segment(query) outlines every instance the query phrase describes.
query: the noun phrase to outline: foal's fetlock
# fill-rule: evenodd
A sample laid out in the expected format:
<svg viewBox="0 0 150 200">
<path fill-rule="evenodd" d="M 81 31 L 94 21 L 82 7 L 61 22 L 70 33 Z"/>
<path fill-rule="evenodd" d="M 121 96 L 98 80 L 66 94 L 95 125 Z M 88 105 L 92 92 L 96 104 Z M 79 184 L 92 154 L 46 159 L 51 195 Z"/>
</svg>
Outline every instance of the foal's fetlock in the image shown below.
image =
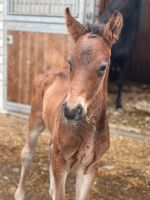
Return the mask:
<svg viewBox="0 0 150 200">
<path fill-rule="evenodd" d="M 23 200 L 25 195 L 25 192 L 22 188 L 18 187 L 17 191 L 16 191 L 14 196 L 15 198 L 15 200 Z"/>
</svg>

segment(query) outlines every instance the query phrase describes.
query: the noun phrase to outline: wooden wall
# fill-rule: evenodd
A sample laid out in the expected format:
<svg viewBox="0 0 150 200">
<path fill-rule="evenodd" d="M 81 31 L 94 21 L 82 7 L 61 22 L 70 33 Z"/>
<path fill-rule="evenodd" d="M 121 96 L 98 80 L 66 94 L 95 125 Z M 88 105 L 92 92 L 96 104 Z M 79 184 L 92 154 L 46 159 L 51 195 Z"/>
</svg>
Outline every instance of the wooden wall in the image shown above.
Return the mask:
<svg viewBox="0 0 150 200">
<path fill-rule="evenodd" d="M 59 34 L 28 32 L 10 30 L 7 34 L 13 36 L 13 44 L 9 44 L 7 47 L 8 54 L 7 65 L 8 74 L 7 81 L 8 84 L 7 89 L 7 101 L 25 104 L 30 104 L 31 94 L 31 90 L 34 78 L 40 73 L 41 73 L 52 67 L 58 67 L 63 68 L 67 66 L 66 60 L 67 62 L 68 51 L 73 47 L 73 42 L 67 35 Z M 142 12 L 140 22 L 141 20 L 141 26 L 140 30 L 137 34 L 136 46 L 134 50 L 128 72 L 128 78 L 132 81 L 150 82 L 150 14 L 149 10 L 150 4 L 149 0 L 142 0 L 142 7 L 141 5 Z M 101 0 L 100 12 L 105 8 L 110 0 Z"/>
<path fill-rule="evenodd" d="M 8 64 L 7 62 L 8 70 L 8 87 L 7 91 L 8 91 L 7 95 L 8 101 L 20 103 L 25 104 L 30 104 L 31 94 L 31 90 L 34 78 L 40 73 L 41 73 L 52 67 L 58 67 L 63 68 L 67 66 L 67 60 L 68 52 L 71 48 L 74 42 L 66 35 L 60 34 L 38 33 L 32 32 L 12 31 L 8 31 L 8 35 L 13 35 L 13 44 L 9 44 L 7 49 L 8 51 Z"/>
<path fill-rule="evenodd" d="M 132 81 L 144 83 L 150 83 L 150 34 L 140 33 L 138 34 L 137 35 L 136 44 L 132 54 L 132 56 L 130 64 L 128 68 L 127 78 Z"/>
<path fill-rule="evenodd" d="M 135 47 L 133 51 L 132 57 L 130 65 L 128 69 L 128 79 L 135 81 L 146 83 L 150 83 L 150 1 L 148 0 L 142 0 L 140 5 L 139 22 L 140 26 L 139 27 L 139 31 L 137 32 L 136 43 Z"/>
<path fill-rule="evenodd" d="M 111 0 L 101 0 L 100 9 L 100 16 L 106 8 L 109 3 Z"/>
<path fill-rule="evenodd" d="M 132 81 L 147 83 L 150 83 L 150 0 L 139 0 L 140 5 L 139 18 L 138 16 L 139 30 L 137 31 L 136 38 L 136 44 L 133 50 L 131 57 L 131 61 L 129 65 L 127 75 L 127 79 L 128 79 Z M 100 14 L 101 13 L 102 13 L 105 8 L 106 8 L 108 4 L 111 0 L 101 0 Z M 112 0 L 114 1 L 116 0 Z"/>
<path fill-rule="evenodd" d="M 146 33 L 150 33 L 150 0 L 142 0 L 141 3 L 141 16 L 140 25 L 140 29 L 141 31 Z"/>
</svg>

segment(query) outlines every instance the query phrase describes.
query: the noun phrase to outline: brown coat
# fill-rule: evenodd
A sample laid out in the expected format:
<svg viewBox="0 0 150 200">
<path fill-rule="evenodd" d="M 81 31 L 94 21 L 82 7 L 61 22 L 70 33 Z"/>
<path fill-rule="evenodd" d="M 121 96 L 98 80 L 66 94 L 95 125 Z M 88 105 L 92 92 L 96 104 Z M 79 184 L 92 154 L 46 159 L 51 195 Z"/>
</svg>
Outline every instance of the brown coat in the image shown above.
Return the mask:
<svg viewBox="0 0 150 200">
<path fill-rule="evenodd" d="M 118 39 L 122 25 L 122 17 L 117 11 L 112 15 L 108 23 L 101 28 L 97 27 L 87 31 L 87 29 L 73 18 L 67 7 L 65 14 L 66 22 L 70 33 L 76 42 L 76 44 L 70 55 L 68 61 L 70 69 L 52 69 L 39 76 L 35 82 L 33 89 L 29 127 L 28 141 L 22 152 L 22 170 L 20 183 L 15 195 L 15 200 L 22 200 L 24 197 L 24 191 L 23 186 L 25 175 L 33 155 L 36 141 L 38 136 L 46 126 L 50 130 L 52 141 L 51 140 L 50 173 L 50 194 L 53 200 L 62 200 L 65 196 L 65 183 L 68 171 L 73 168 L 77 170 L 76 189 L 76 200 L 86 200 L 88 196 L 89 190 L 94 179 L 97 164 L 102 155 L 106 152 L 109 147 L 109 129 L 106 111 L 107 101 L 107 81 L 109 70 L 111 51 L 112 44 Z"/>
</svg>

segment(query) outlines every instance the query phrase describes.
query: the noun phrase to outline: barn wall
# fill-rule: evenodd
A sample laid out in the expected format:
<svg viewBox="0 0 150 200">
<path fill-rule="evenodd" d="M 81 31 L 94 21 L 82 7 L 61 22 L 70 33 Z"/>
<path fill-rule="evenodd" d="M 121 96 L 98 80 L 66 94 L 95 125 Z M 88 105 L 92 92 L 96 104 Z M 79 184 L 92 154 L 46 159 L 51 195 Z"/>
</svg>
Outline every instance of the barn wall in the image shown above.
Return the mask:
<svg viewBox="0 0 150 200">
<path fill-rule="evenodd" d="M 6 40 L 5 47 L 6 55 L 4 71 L 4 80 L 6 84 L 4 88 L 4 106 L 6 110 L 25 113 L 28 113 L 30 109 L 29 104 L 30 105 L 32 84 L 35 77 L 39 74 L 52 67 L 67 67 L 67 60 L 68 52 L 73 44 L 73 41 L 69 38 L 67 34 L 67 30 L 64 17 L 61 12 L 61 16 L 57 17 L 55 15 L 51 17 L 48 15 L 42 16 L 40 11 L 42 8 L 39 4 L 38 11 L 35 16 L 33 13 L 35 12 L 34 8 L 30 9 L 21 11 L 26 13 L 23 15 L 19 15 L 20 11 L 16 7 L 13 10 L 10 6 L 13 1 L 5 0 L 4 19 L 4 29 Z M 86 22 L 93 23 L 93 15 L 94 11 L 95 1 L 86 0 L 78 0 L 79 6 L 77 12 L 77 20 L 83 23 Z M 75 10 L 72 6 L 76 1 L 68 0 L 61 2 L 72 7 L 70 9 Z M 27 8 L 27 4 L 31 5 L 31 1 L 27 1 L 22 4 L 26 7 Z M 56 5 L 58 13 L 60 12 L 59 7 L 60 6 Z M 58 4 L 53 1 L 49 1 L 49 3 Z M 21 5 L 22 1 L 20 1 Z"/>
<path fill-rule="evenodd" d="M 100 7 L 102 0 L 95 0 L 95 6 L 94 17 L 94 21 L 97 22 L 99 21 L 99 19 Z"/>
<path fill-rule="evenodd" d="M 145 33 L 138 33 L 136 43 L 136 45 L 133 51 L 133 52 L 130 64 L 128 68 L 127 78 L 132 81 L 138 82 L 149 83 L 150 83 L 150 32 L 149 34 Z"/>
<path fill-rule="evenodd" d="M 94 16 L 94 20 L 97 24 L 99 21 L 99 17 L 100 15 L 106 7 L 108 3 L 110 0 L 95 0 L 95 7 Z"/>
<path fill-rule="evenodd" d="M 138 33 L 137 31 L 136 44 L 132 54 L 132 57 L 130 65 L 128 69 L 128 79 L 132 81 L 142 82 L 146 83 L 150 83 L 150 1 L 148 0 L 142 0 L 141 3 L 141 7 L 139 21 L 140 27 Z"/>
<path fill-rule="evenodd" d="M 7 73 L 8 79 L 7 101 L 24 104 L 30 104 L 31 96 L 31 90 L 34 79 L 39 74 L 53 67 L 63 68 L 67 67 L 67 60 L 68 52 L 72 47 L 74 43 L 68 35 L 64 34 L 40 33 L 35 32 L 15 31 L 7 31 L 7 35 L 13 37 L 13 43 L 7 46 L 8 52 L 8 56 L 9 58 L 7 63 L 8 69 Z"/>
<path fill-rule="evenodd" d="M 0 0 L 0 111 L 3 110 L 3 72 L 4 56 L 4 50 L 3 46 L 4 48 L 3 41 L 3 36 L 4 38 L 3 29 L 3 9 L 4 11 L 3 6 L 3 0 Z"/>
<path fill-rule="evenodd" d="M 149 57 L 150 51 L 150 0 L 142 0 L 140 3 L 140 9 L 138 21 L 140 28 L 139 26 L 139 31 L 137 31 L 136 38 L 136 44 L 133 50 L 130 63 L 128 68 L 127 75 L 127 79 L 131 80 L 132 81 L 147 83 L 150 83 L 150 55 Z M 107 6 L 110 1 L 111 0 L 96 0 L 95 13 L 95 21 L 98 21 L 99 15 Z"/>
</svg>

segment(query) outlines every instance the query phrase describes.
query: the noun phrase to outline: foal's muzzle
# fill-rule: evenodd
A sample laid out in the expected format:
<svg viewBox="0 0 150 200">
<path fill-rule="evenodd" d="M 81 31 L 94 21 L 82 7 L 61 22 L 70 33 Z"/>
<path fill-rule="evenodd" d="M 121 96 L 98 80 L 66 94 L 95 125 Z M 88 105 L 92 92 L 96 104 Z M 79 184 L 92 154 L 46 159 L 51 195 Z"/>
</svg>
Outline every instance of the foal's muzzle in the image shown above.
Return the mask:
<svg viewBox="0 0 150 200">
<path fill-rule="evenodd" d="M 66 103 L 63 105 L 63 113 L 65 117 L 67 120 L 78 121 L 82 119 L 83 115 L 83 107 L 80 105 L 79 105 L 76 107 L 72 109 L 69 108 Z"/>
</svg>

